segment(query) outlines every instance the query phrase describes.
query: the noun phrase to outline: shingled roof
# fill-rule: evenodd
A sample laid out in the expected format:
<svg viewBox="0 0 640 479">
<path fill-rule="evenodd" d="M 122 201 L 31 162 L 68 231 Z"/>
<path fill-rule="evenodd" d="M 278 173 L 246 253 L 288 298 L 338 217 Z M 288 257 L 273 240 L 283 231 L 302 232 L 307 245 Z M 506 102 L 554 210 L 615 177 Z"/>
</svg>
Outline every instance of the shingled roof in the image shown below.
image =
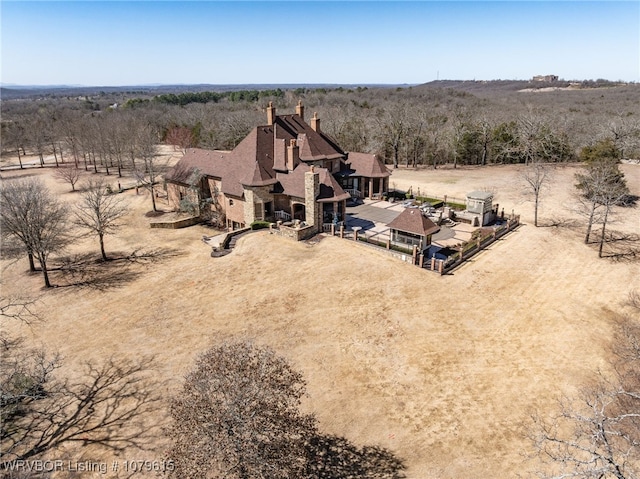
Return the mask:
<svg viewBox="0 0 640 479">
<path fill-rule="evenodd" d="M 327 135 L 320 131 L 315 131 L 297 114 L 276 116 L 274 123 L 276 135 L 276 139 L 285 139 L 285 144 L 289 144 L 289 139 L 296 139 L 300 150 L 300 159 L 303 161 L 313 161 L 325 159 L 336 159 L 345 157 L 346 153 Z"/>
<path fill-rule="evenodd" d="M 349 152 L 347 160 L 347 168 L 339 172 L 339 176 L 360 176 L 372 178 L 376 178 L 387 177 L 391 175 L 391 172 L 376 155 L 356 152 Z"/>
<path fill-rule="evenodd" d="M 277 173 L 277 177 L 280 187 L 275 190 L 286 195 L 302 198 L 305 198 L 305 173 L 310 171 L 311 167 L 308 164 L 300 163 L 293 172 L 285 173 Z M 320 202 L 326 202 L 341 201 L 350 198 L 350 194 L 346 193 L 326 168 L 320 168 L 316 167 L 315 171 L 319 172 L 320 191 L 316 200 Z"/>
<path fill-rule="evenodd" d="M 239 184 L 246 186 L 262 186 L 273 184 L 277 181 L 273 167 L 274 163 L 273 156 L 274 149 L 273 145 L 274 129 L 270 126 L 262 126 L 253 129 L 236 147 L 231 154 L 231 166 L 233 171 L 227 171 L 227 175 L 235 173 Z"/>
<path fill-rule="evenodd" d="M 410 233 L 422 236 L 428 236 L 436 233 L 441 229 L 429 219 L 426 218 L 418 208 L 407 208 L 388 225 L 391 228 L 396 230 Z"/>
<path fill-rule="evenodd" d="M 304 173 L 310 169 L 307 163 L 322 160 L 347 159 L 347 154 L 332 139 L 317 127 L 317 131 L 304 121 L 303 117 L 297 114 L 275 116 L 272 124 L 255 127 L 232 151 L 189 149 L 182 158 L 164 177 L 169 181 L 187 185 L 192 174 L 196 169 L 203 175 L 219 179 L 221 183 L 221 191 L 227 195 L 242 197 L 246 186 L 263 186 L 274 185 L 274 191 L 297 197 L 304 197 Z M 375 156 L 359 153 L 349 153 L 351 171 L 363 176 L 376 177 L 388 177 L 390 172 Z M 350 197 L 326 168 L 317 168 L 320 175 L 320 193 L 316 200 L 322 202 L 342 201 Z M 293 171 L 287 171 L 286 156 L 287 146 L 294 139 L 301 162 Z"/>
<path fill-rule="evenodd" d="M 188 184 L 191 174 L 197 169 L 201 174 L 213 177 L 219 177 L 221 166 L 225 164 L 231 153 L 230 151 L 210 150 L 191 148 L 186 151 L 184 155 L 176 165 L 168 170 L 165 175 L 166 179 L 177 183 Z"/>
<path fill-rule="evenodd" d="M 243 186 L 263 186 L 275 184 L 277 180 L 273 165 L 273 128 L 269 126 L 261 126 L 253 129 L 232 152 L 223 151 L 196 149 L 189 149 L 183 157 L 165 176 L 167 180 L 187 184 L 190 176 L 195 169 L 199 170 L 201 174 L 220 179 L 222 193 L 238 197 L 243 197 Z"/>
</svg>

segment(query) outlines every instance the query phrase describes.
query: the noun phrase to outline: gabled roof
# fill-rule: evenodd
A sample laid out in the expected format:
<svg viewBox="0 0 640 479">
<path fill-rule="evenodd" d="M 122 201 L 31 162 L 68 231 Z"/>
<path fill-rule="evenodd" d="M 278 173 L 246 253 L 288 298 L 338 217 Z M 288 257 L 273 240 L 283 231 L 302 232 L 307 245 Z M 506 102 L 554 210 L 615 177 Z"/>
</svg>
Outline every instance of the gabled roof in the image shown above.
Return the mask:
<svg viewBox="0 0 640 479">
<path fill-rule="evenodd" d="M 167 180 L 184 184 L 188 182 L 190 176 L 197 167 L 201 174 L 220 179 L 222 193 L 238 197 L 242 197 L 244 193 L 243 186 L 264 186 L 273 184 L 277 182 L 273 168 L 273 127 L 267 126 L 254 128 L 231 152 L 196 149 L 189 149 L 183 157 L 165 176 Z"/>
<path fill-rule="evenodd" d="M 227 173 L 236 173 L 239 185 L 250 186 L 263 186 L 276 183 L 275 173 L 273 169 L 273 143 L 274 131 L 272 127 L 268 126 L 262 126 L 253 129 L 236 147 L 231 154 L 232 160 L 233 172 L 229 171 Z"/>
<path fill-rule="evenodd" d="M 390 223 L 386 225 L 393 229 L 422 236 L 432 235 L 441 229 L 429 219 L 424 216 L 418 208 L 406 208 L 403 212 Z"/>
<path fill-rule="evenodd" d="M 188 184 L 192 173 L 197 169 L 201 174 L 213 177 L 218 177 L 222 166 L 231 154 L 231 151 L 211 150 L 189 148 L 179 162 L 167 171 L 165 175 L 166 179 L 177 183 Z"/>
<path fill-rule="evenodd" d="M 310 171 L 311 167 L 305 163 L 300 163 L 293 172 L 285 173 L 277 173 L 277 177 L 280 187 L 276 191 L 285 195 L 303 198 L 305 197 L 305 173 Z M 349 194 L 345 192 L 332 175 L 326 168 L 316 168 L 314 169 L 319 173 L 320 191 L 316 200 L 320 202 L 326 202 L 341 201 L 350 198 Z"/>
<path fill-rule="evenodd" d="M 244 195 L 244 187 L 274 185 L 274 191 L 297 197 L 304 197 L 304 173 L 309 170 L 309 165 L 305 163 L 319 160 L 344 159 L 347 155 L 329 136 L 320 131 L 316 131 L 297 114 L 275 116 L 273 125 L 256 126 L 232 151 L 189 149 L 182 158 L 164 177 L 169 181 L 187 185 L 194 170 L 199 170 L 201 174 L 219 179 L 221 183 L 221 190 L 224 194 L 240 197 Z M 371 177 L 385 177 L 390 175 L 390 171 L 375 156 L 361 153 L 349 153 L 350 169 L 346 175 L 354 174 Z M 326 168 L 317 168 L 320 178 L 320 193 L 316 200 L 322 202 L 341 201 L 350 197 Z M 287 146 L 295 139 L 301 162 L 291 173 L 287 171 L 286 158 Z"/>
<path fill-rule="evenodd" d="M 277 139 L 285 139 L 285 144 L 288 144 L 290 139 L 296 139 L 300 150 L 300 159 L 303 161 L 311 161 L 325 159 L 334 159 L 341 158 L 346 156 L 345 152 L 327 135 L 320 131 L 315 131 L 297 114 L 281 115 L 276 116 L 274 123 Z"/>
<path fill-rule="evenodd" d="M 316 199 L 320 202 L 329 202 L 340 201 L 349 199 L 351 195 L 343 190 L 343 189 L 335 179 L 328 169 L 324 168 L 316 168 L 319 173 L 320 189 L 320 193 Z"/>
<path fill-rule="evenodd" d="M 373 178 L 389 177 L 392 173 L 376 155 L 356 152 L 349 152 L 347 160 L 347 169 L 343 169 L 339 174 L 341 176 L 359 176 Z"/>
</svg>

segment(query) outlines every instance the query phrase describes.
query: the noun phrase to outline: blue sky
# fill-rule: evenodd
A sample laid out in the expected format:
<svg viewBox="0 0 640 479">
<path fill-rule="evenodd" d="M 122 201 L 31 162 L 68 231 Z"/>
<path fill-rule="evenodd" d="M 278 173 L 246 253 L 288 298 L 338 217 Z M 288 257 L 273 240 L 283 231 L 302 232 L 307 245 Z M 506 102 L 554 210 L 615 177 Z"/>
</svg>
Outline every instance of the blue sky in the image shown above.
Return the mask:
<svg viewBox="0 0 640 479">
<path fill-rule="evenodd" d="M 565 79 L 598 79 L 640 81 L 640 1 L 348 1 L 262 1 L 258 2 L 238 1 L 92 1 L 48 2 L 0 0 L 1 76 L 2 83 L 38 85 L 67 84 L 95 85 L 284 83 L 415 84 L 440 79 L 528 79 L 537 74 L 555 74 Z"/>
</svg>

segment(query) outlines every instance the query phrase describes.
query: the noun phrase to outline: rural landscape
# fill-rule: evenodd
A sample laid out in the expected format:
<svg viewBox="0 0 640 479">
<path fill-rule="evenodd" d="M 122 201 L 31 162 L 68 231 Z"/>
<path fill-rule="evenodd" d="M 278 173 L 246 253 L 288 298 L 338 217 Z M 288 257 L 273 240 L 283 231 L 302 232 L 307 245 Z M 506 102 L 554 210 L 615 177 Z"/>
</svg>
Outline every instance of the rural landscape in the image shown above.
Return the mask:
<svg viewBox="0 0 640 479">
<path fill-rule="evenodd" d="M 527 81 L 437 81 L 421 84 L 2 89 L 1 477 L 222 477 L 245 478 L 626 478 L 640 477 L 640 85 L 606 80 L 560 81 L 556 76 Z M 296 120 L 306 133 L 287 144 L 294 155 L 288 172 L 282 167 L 278 179 L 306 167 L 302 146 L 315 132 L 343 154 L 343 163 L 351 151 L 384 165 L 365 195 L 337 171 L 323 180 L 334 188 L 330 212 L 317 197 L 289 194 L 285 179 L 259 185 L 269 194 L 290 195 L 278 219 L 262 199 L 261 218 L 231 221 L 233 201 L 245 205 L 246 196 L 234 196 L 195 167 L 181 177 L 176 173 L 190 156 L 215 151 L 216 158 L 236 158 L 252 134 Z M 391 255 L 393 235 L 376 245 L 356 240 L 372 234 L 353 223 L 358 206 L 383 207 L 397 216 L 409 211 L 446 211 L 449 217 L 431 216 L 455 267 L 437 271 L 424 242 Z M 477 225 L 481 231 L 509 223 L 509 231 L 480 248 L 481 238 L 462 220 L 470 192 L 485 193 L 497 207 L 489 225 Z M 298 242 L 277 232 L 309 223 L 318 230 Z M 311 162 L 304 180 L 334 170 Z M 231 249 L 212 241 L 241 232 Z M 453 228 L 446 244 L 442 234 L 448 224 L 462 224 L 463 237 Z M 317 202 L 326 222 L 310 219 Z M 227 200 L 226 210 L 216 208 L 216 194 Z M 189 219 L 188 227 L 158 227 Z"/>
</svg>

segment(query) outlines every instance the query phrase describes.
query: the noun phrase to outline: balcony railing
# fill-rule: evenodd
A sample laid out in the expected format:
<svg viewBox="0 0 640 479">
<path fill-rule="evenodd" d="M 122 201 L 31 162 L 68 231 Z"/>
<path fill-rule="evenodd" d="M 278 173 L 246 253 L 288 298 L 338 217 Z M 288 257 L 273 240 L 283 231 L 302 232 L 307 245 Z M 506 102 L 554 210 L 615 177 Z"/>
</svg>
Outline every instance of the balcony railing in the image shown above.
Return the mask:
<svg viewBox="0 0 640 479">
<path fill-rule="evenodd" d="M 351 189 L 344 189 L 345 192 L 349 193 L 352 198 L 362 198 L 362 192 L 354 188 Z"/>
<path fill-rule="evenodd" d="M 292 218 L 290 214 L 283 210 L 278 210 L 274 212 L 275 220 L 291 221 Z"/>
</svg>

